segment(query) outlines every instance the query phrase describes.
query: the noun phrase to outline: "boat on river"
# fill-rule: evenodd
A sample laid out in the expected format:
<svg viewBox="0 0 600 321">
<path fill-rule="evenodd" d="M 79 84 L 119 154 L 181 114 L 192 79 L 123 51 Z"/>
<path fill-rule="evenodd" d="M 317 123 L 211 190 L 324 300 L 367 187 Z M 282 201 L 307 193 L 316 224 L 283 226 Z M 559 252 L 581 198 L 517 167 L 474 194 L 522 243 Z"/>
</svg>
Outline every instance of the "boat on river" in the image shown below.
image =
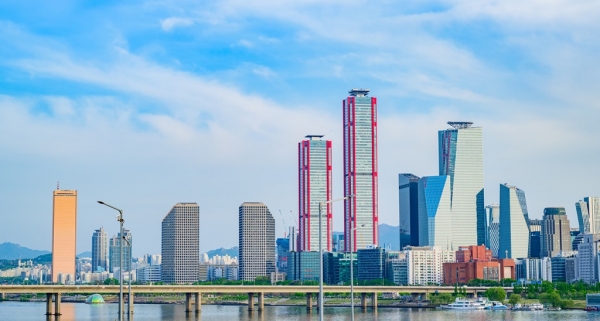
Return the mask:
<svg viewBox="0 0 600 321">
<path fill-rule="evenodd" d="M 442 305 L 439 307 L 440 309 L 451 310 L 484 310 L 486 307 L 486 300 L 476 300 L 476 301 L 458 298 L 456 298 L 455 302 L 451 303 L 447 305 Z"/>
</svg>

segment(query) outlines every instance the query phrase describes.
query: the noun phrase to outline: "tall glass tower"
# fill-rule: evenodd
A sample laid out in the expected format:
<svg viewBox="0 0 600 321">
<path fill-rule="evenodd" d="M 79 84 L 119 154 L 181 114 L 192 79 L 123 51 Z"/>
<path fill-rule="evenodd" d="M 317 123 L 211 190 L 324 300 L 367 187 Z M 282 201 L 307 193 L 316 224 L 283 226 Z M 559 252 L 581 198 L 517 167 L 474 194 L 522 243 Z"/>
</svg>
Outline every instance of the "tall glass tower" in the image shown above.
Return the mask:
<svg viewBox="0 0 600 321">
<path fill-rule="evenodd" d="M 344 201 L 344 218 L 345 250 L 353 252 L 359 249 L 378 244 L 378 194 L 377 137 L 377 101 L 375 97 L 367 97 L 370 89 L 351 89 L 349 93 L 349 97 L 343 101 L 344 161 L 344 196 L 355 196 Z M 349 235 L 353 231 L 352 238 Z M 353 245 L 349 244 L 352 239 Z"/>
<path fill-rule="evenodd" d="M 510 186 L 506 184 L 500 184 L 500 227 L 499 236 L 500 238 L 498 256 L 500 258 L 529 258 L 529 240 L 530 232 L 528 222 L 529 222 L 528 213 L 524 191 L 514 186 Z"/>
<path fill-rule="evenodd" d="M 419 232 L 419 246 L 433 246 L 448 250 L 456 249 L 460 244 L 453 243 L 452 227 L 453 225 L 450 198 L 450 183 L 449 176 L 433 176 L 429 177 L 422 177 L 418 183 L 418 210 L 419 220 L 418 224 Z"/>
<path fill-rule="evenodd" d="M 110 272 L 116 273 L 120 267 L 121 258 L 120 245 L 123 241 L 123 251 L 122 255 L 123 261 L 123 272 L 130 271 L 132 263 L 132 235 L 129 230 L 125 229 L 123 236 L 119 233 L 111 238 L 109 244 L 110 268 Z"/>
<path fill-rule="evenodd" d="M 452 216 L 452 244 L 463 246 L 470 245 L 481 245 L 485 244 L 486 227 L 484 201 L 483 150 L 482 127 L 471 127 L 473 122 L 447 122 L 454 128 L 438 131 L 439 153 L 439 176 L 448 175 L 450 180 L 450 197 Z"/>
<path fill-rule="evenodd" d="M 299 228 L 300 232 L 298 240 L 299 244 L 298 249 L 301 251 L 317 251 L 319 247 L 319 203 L 331 201 L 332 191 L 332 181 L 331 177 L 332 165 L 331 153 L 332 145 L 331 141 L 327 140 L 322 140 L 323 135 L 308 135 L 298 146 L 299 194 Z M 330 253 L 332 242 L 332 203 L 327 203 L 322 205 L 321 213 L 322 217 L 321 223 L 322 233 L 322 248 Z"/>
<path fill-rule="evenodd" d="M 95 230 L 92 237 L 92 272 L 101 272 L 108 271 L 108 238 L 107 234 L 102 227 L 98 230 Z"/>
<path fill-rule="evenodd" d="M 600 197 L 586 197 L 582 200 L 576 202 L 576 209 L 578 218 L 579 228 L 579 234 L 596 234 L 600 233 Z"/>
</svg>

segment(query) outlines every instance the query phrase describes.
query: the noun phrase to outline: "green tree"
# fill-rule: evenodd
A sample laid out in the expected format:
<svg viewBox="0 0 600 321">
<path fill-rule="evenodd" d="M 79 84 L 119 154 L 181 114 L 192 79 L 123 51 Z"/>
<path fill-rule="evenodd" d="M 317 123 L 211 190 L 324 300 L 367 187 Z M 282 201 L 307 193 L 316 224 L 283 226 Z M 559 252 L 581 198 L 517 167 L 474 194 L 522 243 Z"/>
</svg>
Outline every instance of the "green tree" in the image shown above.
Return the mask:
<svg viewBox="0 0 600 321">
<path fill-rule="evenodd" d="M 431 294 L 430 296 L 430 300 L 432 304 L 448 304 L 454 301 L 454 297 L 449 293 L 440 293 L 438 294 Z"/>
<path fill-rule="evenodd" d="M 119 285 L 119 280 L 115 278 L 108 278 L 102 283 L 105 285 Z"/>
<path fill-rule="evenodd" d="M 517 294 L 511 294 L 508 301 L 510 303 L 508 304 L 514 305 L 520 302 L 521 300 L 521 296 Z"/>
<path fill-rule="evenodd" d="M 506 297 L 506 292 L 503 288 L 499 287 L 494 287 L 487 289 L 484 295 L 490 300 L 493 301 L 504 301 Z"/>
<path fill-rule="evenodd" d="M 524 290 L 523 287 L 524 286 L 519 285 L 515 285 L 513 289 L 513 293 L 518 294 L 518 295 L 522 294 Z"/>
</svg>

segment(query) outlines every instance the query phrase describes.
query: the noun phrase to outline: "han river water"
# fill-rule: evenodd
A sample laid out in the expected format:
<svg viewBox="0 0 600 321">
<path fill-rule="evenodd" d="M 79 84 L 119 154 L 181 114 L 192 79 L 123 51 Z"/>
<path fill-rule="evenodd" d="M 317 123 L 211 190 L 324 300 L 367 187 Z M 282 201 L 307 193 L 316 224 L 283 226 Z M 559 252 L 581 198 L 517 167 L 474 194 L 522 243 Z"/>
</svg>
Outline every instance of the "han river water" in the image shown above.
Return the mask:
<svg viewBox="0 0 600 321">
<path fill-rule="evenodd" d="M 372 320 L 385 321 L 397 320 L 412 321 L 459 320 L 463 321 L 510 320 L 520 321 L 541 320 L 573 321 L 578 320 L 600 320 L 600 312 L 586 312 L 581 310 L 555 311 L 451 311 L 416 309 L 380 308 L 376 311 L 368 308 L 365 313 L 358 307 L 355 311 L 355 320 L 360 321 Z M 193 313 L 185 314 L 183 305 L 163 304 L 137 304 L 132 320 L 142 321 L 173 321 L 178 320 L 203 321 L 225 321 L 276 320 L 280 321 L 297 320 L 309 321 L 318 320 L 317 309 L 308 314 L 305 307 L 299 306 L 266 306 L 265 311 L 248 313 L 246 306 L 226 306 L 204 305 L 200 314 Z M 0 303 L 0 320 L 22 321 L 39 320 L 67 321 L 100 321 L 117 319 L 117 304 L 90 305 L 79 303 L 61 303 L 62 317 L 44 316 L 45 310 L 45 303 L 31 302 L 15 302 L 5 301 Z M 350 308 L 338 307 L 331 307 L 324 310 L 325 321 L 350 320 Z"/>
</svg>

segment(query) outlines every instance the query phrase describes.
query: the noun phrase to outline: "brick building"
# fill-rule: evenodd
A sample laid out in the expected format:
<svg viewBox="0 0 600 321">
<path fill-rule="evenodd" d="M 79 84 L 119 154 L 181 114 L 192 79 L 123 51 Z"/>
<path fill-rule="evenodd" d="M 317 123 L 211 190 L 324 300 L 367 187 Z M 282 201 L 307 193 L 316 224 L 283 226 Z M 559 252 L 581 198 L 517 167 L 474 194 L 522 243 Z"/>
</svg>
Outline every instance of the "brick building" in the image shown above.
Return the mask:
<svg viewBox="0 0 600 321">
<path fill-rule="evenodd" d="M 443 272 L 444 284 L 465 284 L 471 280 L 476 279 L 500 281 L 505 278 L 515 278 L 515 264 L 513 259 L 492 259 L 492 252 L 482 245 L 478 246 L 459 247 L 459 251 L 456 251 L 456 262 L 448 263 L 443 263 Z"/>
</svg>

